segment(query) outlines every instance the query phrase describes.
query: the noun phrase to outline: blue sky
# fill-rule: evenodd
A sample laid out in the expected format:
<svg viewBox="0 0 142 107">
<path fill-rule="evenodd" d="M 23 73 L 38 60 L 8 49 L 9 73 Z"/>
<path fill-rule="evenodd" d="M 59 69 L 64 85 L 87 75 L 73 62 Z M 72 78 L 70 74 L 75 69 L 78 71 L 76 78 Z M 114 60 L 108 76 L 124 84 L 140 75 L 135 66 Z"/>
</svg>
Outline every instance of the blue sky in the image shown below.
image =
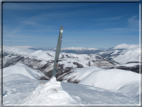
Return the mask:
<svg viewBox="0 0 142 107">
<path fill-rule="evenodd" d="M 119 44 L 139 44 L 139 3 L 3 3 L 3 45 L 8 46 L 28 46 L 46 48 L 55 48 L 56 46 L 59 33 L 60 26 L 63 25 L 64 29 L 62 43 L 62 47 L 83 47 L 90 48 L 88 47 L 95 48 L 107 48 L 115 46 Z"/>
</svg>

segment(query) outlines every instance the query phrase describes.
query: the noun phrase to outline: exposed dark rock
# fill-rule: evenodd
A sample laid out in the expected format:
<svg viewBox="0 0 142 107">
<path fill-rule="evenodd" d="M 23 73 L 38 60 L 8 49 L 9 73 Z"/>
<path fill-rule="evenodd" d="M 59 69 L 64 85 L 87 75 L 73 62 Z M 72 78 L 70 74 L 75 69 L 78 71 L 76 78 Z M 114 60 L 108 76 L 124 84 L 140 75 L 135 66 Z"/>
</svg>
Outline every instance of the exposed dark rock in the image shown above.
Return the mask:
<svg viewBox="0 0 142 107">
<path fill-rule="evenodd" d="M 7 67 L 11 65 L 14 65 L 20 61 L 24 59 L 24 57 L 19 56 L 15 56 L 17 57 L 14 57 L 9 60 L 4 64 L 3 63 L 3 67 Z"/>
<path fill-rule="evenodd" d="M 132 62 L 128 62 L 125 64 L 134 63 L 141 63 L 138 61 L 130 61 Z"/>
<path fill-rule="evenodd" d="M 49 80 L 51 79 L 44 76 L 43 76 L 38 79 L 40 80 Z"/>
<path fill-rule="evenodd" d="M 56 76 L 58 81 L 62 81 L 64 76 L 70 73 L 71 73 L 71 71 L 72 67 L 68 67 L 64 69 L 62 73 L 61 71 L 60 75 L 58 72 L 57 76 Z"/>
<path fill-rule="evenodd" d="M 139 69 L 140 71 L 139 66 L 140 65 L 137 65 L 132 67 L 120 66 L 116 68 L 119 69 L 120 69 L 132 71 L 138 73 L 140 73 Z M 141 66 L 142 68 L 142 65 Z"/>
<path fill-rule="evenodd" d="M 98 56 L 96 56 L 96 59 L 102 59 L 102 57 Z"/>
<path fill-rule="evenodd" d="M 49 56 L 53 57 L 53 56 L 48 53 Z"/>
<path fill-rule="evenodd" d="M 66 56 L 69 58 L 70 58 L 67 54 Z"/>
<path fill-rule="evenodd" d="M 84 67 L 80 64 L 76 62 L 73 62 L 73 64 L 77 65 L 78 68 L 82 68 Z"/>
<path fill-rule="evenodd" d="M 80 81 L 76 79 L 74 81 L 73 78 L 76 78 L 74 76 L 70 78 L 66 81 L 72 83 L 79 83 Z"/>
</svg>

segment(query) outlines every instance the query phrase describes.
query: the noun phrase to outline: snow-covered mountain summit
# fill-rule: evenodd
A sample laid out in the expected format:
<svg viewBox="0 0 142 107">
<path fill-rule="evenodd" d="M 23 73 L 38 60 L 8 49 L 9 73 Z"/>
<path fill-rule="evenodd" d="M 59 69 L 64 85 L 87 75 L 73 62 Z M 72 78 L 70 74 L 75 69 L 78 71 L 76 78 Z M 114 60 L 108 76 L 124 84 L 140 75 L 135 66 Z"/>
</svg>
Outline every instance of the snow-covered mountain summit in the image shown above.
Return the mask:
<svg viewBox="0 0 142 107">
<path fill-rule="evenodd" d="M 102 57 L 107 59 L 111 59 L 121 64 L 132 62 L 139 62 L 140 58 L 141 58 L 141 54 L 140 53 L 141 47 L 139 45 L 135 45 L 121 44 L 122 45 L 118 45 L 112 48 L 110 48 L 102 52 L 99 52 L 98 55 L 102 56 Z"/>
<path fill-rule="evenodd" d="M 112 49 L 132 49 L 139 48 L 139 45 L 133 45 L 125 44 L 121 44 L 116 46 Z"/>
</svg>

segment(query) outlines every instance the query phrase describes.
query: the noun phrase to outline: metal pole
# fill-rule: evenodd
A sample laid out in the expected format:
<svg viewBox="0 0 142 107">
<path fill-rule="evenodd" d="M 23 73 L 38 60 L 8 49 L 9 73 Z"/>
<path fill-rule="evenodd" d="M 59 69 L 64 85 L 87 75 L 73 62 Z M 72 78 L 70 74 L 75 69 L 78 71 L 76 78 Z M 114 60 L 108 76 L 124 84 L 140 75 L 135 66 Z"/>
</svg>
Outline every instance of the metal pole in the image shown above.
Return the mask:
<svg viewBox="0 0 142 107">
<path fill-rule="evenodd" d="M 63 26 L 61 26 L 59 33 L 58 43 L 57 44 L 56 51 L 55 55 L 54 64 L 52 75 L 52 77 L 56 77 L 57 67 L 58 69 L 58 63 L 60 51 L 62 39 L 63 30 Z"/>
</svg>

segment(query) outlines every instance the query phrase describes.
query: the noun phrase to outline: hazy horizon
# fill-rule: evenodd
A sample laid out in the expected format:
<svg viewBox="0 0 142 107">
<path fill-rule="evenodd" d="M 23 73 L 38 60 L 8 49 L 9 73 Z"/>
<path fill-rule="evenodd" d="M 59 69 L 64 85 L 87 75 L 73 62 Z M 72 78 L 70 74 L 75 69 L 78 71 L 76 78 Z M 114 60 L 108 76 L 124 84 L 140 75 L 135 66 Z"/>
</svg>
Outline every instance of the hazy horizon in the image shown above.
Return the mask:
<svg viewBox="0 0 142 107">
<path fill-rule="evenodd" d="M 41 47 L 27 46 L 7 46 L 9 47 L 22 47 L 20 48 L 24 47 L 35 48 L 48 49 L 55 49 L 57 47 Z M 96 49 L 94 48 L 99 49 L 101 50 L 102 48 L 102 50 L 111 48 L 115 47 L 119 45 L 123 45 L 122 44 L 118 44 L 118 45 L 106 48 L 100 47 L 101 48 L 95 47 L 87 47 L 89 48 L 93 48 Z M 63 48 L 85 48 L 88 49 L 86 47 L 60 47 Z M 141 45 L 139 44 L 125 44 L 128 45 Z M 7 45 L 4 45 L 2 46 L 6 46 Z"/>
</svg>

